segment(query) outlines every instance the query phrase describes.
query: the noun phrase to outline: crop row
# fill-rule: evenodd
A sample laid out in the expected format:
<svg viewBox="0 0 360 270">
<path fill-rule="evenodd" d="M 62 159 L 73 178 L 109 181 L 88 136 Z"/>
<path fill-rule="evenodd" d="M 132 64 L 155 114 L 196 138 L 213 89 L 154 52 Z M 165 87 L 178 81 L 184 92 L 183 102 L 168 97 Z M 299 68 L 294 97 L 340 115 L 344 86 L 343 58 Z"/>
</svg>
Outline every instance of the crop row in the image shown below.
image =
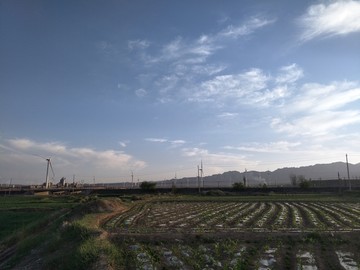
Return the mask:
<svg viewBox="0 0 360 270">
<path fill-rule="evenodd" d="M 140 204 L 135 206 L 127 212 L 109 221 L 107 225 L 108 228 L 114 228 L 128 232 L 145 232 L 150 231 L 162 232 L 177 231 L 196 232 L 219 231 L 240 231 L 247 230 L 274 231 L 327 230 L 355 230 L 360 229 L 360 203 L 340 203 L 330 202 L 326 203 L 306 202 L 153 202 L 151 203 Z"/>
<path fill-rule="evenodd" d="M 342 247 L 333 249 L 329 251 L 316 251 L 313 247 L 298 245 L 289 247 L 289 246 L 261 244 L 260 245 L 246 244 L 233 240 L 228 239 L 218 242 L 207 244 L 190 245 L 178 240 L 174 243 L 163 243 L 160 245 L 154 245 L 136 242 L 129 244 L 119 243 L 119 247 L 122 251 L 124 259 L 122 263 L 126 269 L 223 269 L 296 269 L 312 269 L 314 270 L 326 268 L 330 266 L 337 269 L 359 269 L 358 255 Z"/>
</svg>

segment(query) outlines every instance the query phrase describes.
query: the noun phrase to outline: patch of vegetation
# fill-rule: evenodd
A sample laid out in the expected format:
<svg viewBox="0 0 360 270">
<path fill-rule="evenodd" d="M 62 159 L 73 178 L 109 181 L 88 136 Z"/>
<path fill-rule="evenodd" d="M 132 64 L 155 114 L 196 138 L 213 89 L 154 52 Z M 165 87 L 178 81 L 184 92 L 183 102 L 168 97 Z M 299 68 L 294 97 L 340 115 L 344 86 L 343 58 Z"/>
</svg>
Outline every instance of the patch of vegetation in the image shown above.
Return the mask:
<svg viewBox="0 0 360 270">
<path fill-rule="evenodd" d="M 95 252 L 90 248 L 92 245 L 91 240 L 94 233 L 81 224 L 69 223 L 66 221 L 85 212 L 86 205 L 90 205 L 97 198 L 83 197 L 56 197 L 18 196 L 10 197 L 0 197 L 0 199 L 3 203 L 0 212 L 0 218 L 5 221 L 0 223 L 2 239 L 0 239 L 0 254 L 10 248 L 12 250 L 7 261 L 3 262 L 0 267 L 2 269 L 11 269 L 25 258 L 31 256 L 32 253 L 37 254 L 32 256 L 38 256 L 42 254 L 41 258 L 46 258 L 50 266 L 45 269 L 66 269 L 60 265 L 66 265 L 67 260 L 72 261 L 71 258 L 75 255 L 75 261 L 80 262 L 74 269 L 85 269 L 80 265 L 89 265 L 94 259 Z M 57 266 L 50 261 L 55 260 L 59 257 Z M 69 262 L 70 267 L 67 269 L 72 269 L 73 264 Z"/>
<path fill-rule="evenodd" d="M 151 182 L 145 181 L 141 183 L 140 186 L 141 190 L 145 191 L 146 192 L 154 192 L 156 189 L 156 182 Z"/>
<path fill-rule="evenodd" d="M 240 182 L 237 182 L 232 185 L 234 186 L 232 186 L 235 191 L 241 191 L 245 189 L 245 185 L 244 184 Z"/>
<path fill-rule="evenodd" d="M 205 191 L 205 195 L 210 196 L 224 196 L 228 194 L 221 190 L 211 190 L 206 192 Z"/>
<path fill-rule="evenodd" d="M 46 269 L 88 269 L 90 265 L 98 259 L 100 247 L 96 242 L 96 239 L 93 232 L 87 228 L 76 222 L 75 223 L 63 225 L 56 231 L 52 234 L 46 248 L 48 254 L 45 263 Z"/>
</svg>

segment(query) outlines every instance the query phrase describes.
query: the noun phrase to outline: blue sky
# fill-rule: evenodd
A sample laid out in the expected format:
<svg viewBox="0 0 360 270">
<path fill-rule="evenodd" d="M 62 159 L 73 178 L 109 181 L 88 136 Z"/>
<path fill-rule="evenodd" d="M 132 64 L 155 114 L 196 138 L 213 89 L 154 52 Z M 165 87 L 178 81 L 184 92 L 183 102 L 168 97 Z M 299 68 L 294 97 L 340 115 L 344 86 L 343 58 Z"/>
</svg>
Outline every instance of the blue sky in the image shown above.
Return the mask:
<svg viewBox="0 0 360 270">
<path fill-rule="evenodd" d="M 45 177 L 46 161 L 35 155 L 51 158 L 57 180 L 63 176 L 91 182 L 94 177 L 100 182 L 129 181 L 132 170 L 136 180 L 157 180 L 196 175 L 198 163 L 203 160 L 205 176 L 231 170 L 273 170 L 277 168 L 343 161 L 347 152 L 351 163 L 360 163 L 360 1 L 144 1 L 18 1 L 0 1 L 0 183 L 15 182 L 41 184 Z"/>
</svg>

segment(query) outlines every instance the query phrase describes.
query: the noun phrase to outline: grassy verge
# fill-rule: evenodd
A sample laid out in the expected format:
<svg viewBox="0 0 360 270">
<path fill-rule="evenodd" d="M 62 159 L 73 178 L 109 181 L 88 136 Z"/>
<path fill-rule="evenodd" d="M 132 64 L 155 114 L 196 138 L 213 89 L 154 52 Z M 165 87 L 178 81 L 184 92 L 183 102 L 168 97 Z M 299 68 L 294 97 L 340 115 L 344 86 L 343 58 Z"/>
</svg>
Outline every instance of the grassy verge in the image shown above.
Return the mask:
<svg viewBox="0 0 360 270">
<path fill-rule="evenodd" d="M 86 269 L 97 259 L 98 253 L 97 246 L 94 242 L 98 233 L 95 229 L 87 226 L 86 222 L 80 222 L 72 221 L 84 216 L 87 212 L 87 205 L 93 203 L 95 199 L 87 197 L 29 197 L 16 196 L 12 197 L 0 198 L 2 203 L 0 213 L 1 223 L 0 254 L 10 249 L 14 250 L 6 261 L 0 264 L 0 269 L 11 269 L 16 266 L 23 264 L 34 264 L 35 260 L 40 265 L 33 265 L 33 268 L 56 269 Z"/>
</svg>

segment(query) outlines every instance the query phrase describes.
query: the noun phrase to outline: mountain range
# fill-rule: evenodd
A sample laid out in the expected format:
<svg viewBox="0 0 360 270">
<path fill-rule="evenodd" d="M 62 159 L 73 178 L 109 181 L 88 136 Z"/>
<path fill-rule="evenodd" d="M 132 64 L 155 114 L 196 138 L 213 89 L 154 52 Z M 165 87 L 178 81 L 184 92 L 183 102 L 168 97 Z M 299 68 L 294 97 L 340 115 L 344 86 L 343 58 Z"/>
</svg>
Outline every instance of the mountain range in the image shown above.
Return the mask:
<svg viewBox="0 0 360 270">
<path fill-rule="evenodd" d="M 265 184 L 269 186 L 284 186 L 291 185 L 290 175 L 302 176 L 309 180 L 329 180 L 341 178 L 342 179 L 348 179 L 347 164 L 343 162 L 336 162 L 329 164 L 318 164 L 309 166 L 297 167 L 289 167 L 278 169 L 274 171 L 267 171 L 263 172 L 257 171 L 248 171 L 244 172 L 232 171 L 225 172 L 221 174 L 217 174 L 209 176 L 204 176 L 200 181 L 200 185 L 206 187 L 231 187 L 234 182 L 244 182 L 245 178 L 247 186 L 257 186 Z M 174 184 L 178 187 L 198 187 L 198 177 L 187 177 L 179 179 L 172 179 L 158 182 L 158 186 L 167 187 Z M 360 163 L 356 164 L 349 164 L 349 175 L 351 179 L 360 179 Z"/>
</svg>

